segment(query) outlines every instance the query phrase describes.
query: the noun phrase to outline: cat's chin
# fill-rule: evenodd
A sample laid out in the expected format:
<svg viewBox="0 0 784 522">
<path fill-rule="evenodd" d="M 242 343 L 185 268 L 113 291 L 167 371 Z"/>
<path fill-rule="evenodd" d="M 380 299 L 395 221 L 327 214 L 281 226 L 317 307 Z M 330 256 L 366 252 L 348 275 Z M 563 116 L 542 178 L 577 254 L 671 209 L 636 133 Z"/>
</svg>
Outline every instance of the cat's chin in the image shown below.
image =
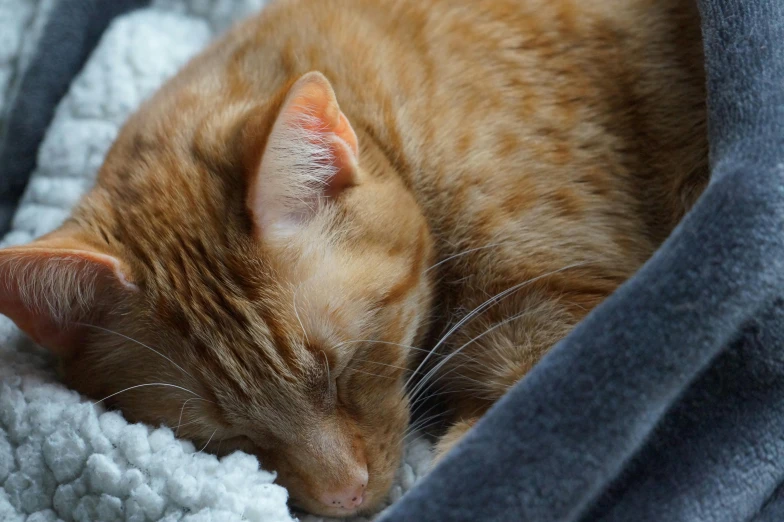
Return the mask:
<svg viewBox="0 0 784 522">
<path fill-rule="evenodd" d="M 333 518 L 341 518 L 372 514 L 378 512 L 382 507 L 379 501 L 368 503 L 367 505 L 363 504 L 354 508 L 339 508 L 332 506 L 327 506 L 313 501 L 301 502 L 294 498 L 290 498 L 289 503 L 290 507 L 295 511 L 300 513 Z"/>
<path fill-rule="evenodd" d="M 313 515 L 321 517 L 325 517 L 343 519 L 343 518 L 370 514 L 376 511 L 376 509 L 365 509 L 361 507 L 352 509 L 334 508 L 327 507 L 321 508 L 310 508 L 304 507 L 292 501 L 290 505 L 293 510 L 298 519 L 303 517 L 297 515 Z"/>
<path fill-rule="evenodd" d="M 383 509 L 393 482 L 393 476 L 380 480 L 378 476 L 375 480 L 371 479 L 362 504 L 355 507 L 348 508 L 326 505 L 318 501 L 315 496 L 310 495 L 302 496 L 297 494 L 295 489 L 287 487 L 289 494 L 289 505 L 293 510 L 314 515 L 335 518 L 342 518 L 354 516 L 363 516 L 374 515 Z M 280 484 L 286 487 L 285 483 Z"/>
</svg>

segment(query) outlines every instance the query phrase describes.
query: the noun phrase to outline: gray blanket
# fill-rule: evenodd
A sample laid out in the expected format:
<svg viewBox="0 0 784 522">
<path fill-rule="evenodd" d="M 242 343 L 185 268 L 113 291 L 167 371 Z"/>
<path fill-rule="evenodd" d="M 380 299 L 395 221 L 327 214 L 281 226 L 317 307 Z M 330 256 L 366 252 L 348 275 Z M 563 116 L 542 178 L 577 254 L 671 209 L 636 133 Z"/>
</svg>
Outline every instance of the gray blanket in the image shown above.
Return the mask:
<svg viewBox="0 0 784 522">
<path fill-rule="evenodd" d="M 619 522 L 784 521 L 784 243 L 784 3 L 780 0 L 700 0 L 707 64 L 712 177 L 708 190 L 666 243 L 635 277 L 600 306 L 498 403 L 446 460 L 383 518 L 384 522 L 410 521 L 615 521 Z"/>
</svg>

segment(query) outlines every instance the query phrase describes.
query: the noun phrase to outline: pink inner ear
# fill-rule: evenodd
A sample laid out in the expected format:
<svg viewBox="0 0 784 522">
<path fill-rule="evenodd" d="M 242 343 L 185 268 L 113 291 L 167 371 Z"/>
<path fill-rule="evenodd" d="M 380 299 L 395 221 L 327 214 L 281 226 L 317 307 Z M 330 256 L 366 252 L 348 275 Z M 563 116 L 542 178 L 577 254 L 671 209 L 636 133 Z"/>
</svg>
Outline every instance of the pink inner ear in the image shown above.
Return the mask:
<svg viewBox="0 0 784 522">
<path fill-rule="evenodd" d="M 357 183 L 358 149 L 356 136 L 346 116 L 341 112 L 331 86 L 323 75 L 314 72 L 306 74 L 292 86 L 280 110 L 270 133 L 260 165 L 248 195 L 248 205 L 260 233 L 265 237 L 286 237 L 294 233 L 315 214 L 328 199 L 337 197 L 346 189 Z"/>
<path fill-rule="evenodd" d="M 19 329 L 23 331 L 36 343 L 50 350 L 53 354 L 63 357 L 69 356 L 77 347 L 84 334 L 84 327 L 72 325 L 61 325 L 45 318 L 40 317 L 35 313 L 14 302 L 0 298 L 0 307 L 5 315 L 12 319 Z"/>
<path fill-rule="evenodd" d="M 329 180 L 323 192 L 324 196 L 330 198 L 337 198 L 343 191 L 352 186 L 355 185 L 355 177 L 352 169 L 342 168 L 336 171 Z"/>
<path fill-rule="evenodd" d="M 75 250 L 46 248 L 41 246 L 29 246 L 0 250 L 0 312 L 13 320 L 17 326 L 38 343 L 60 356 L 68 356 L 77 349 L 85 334 L 85 327 L 77 323 L 99 317 L 105 297 L 114 292 L 135 289 L 125 276 L 117 259 L 111 256 L 93 252 Z"/>
</svg>

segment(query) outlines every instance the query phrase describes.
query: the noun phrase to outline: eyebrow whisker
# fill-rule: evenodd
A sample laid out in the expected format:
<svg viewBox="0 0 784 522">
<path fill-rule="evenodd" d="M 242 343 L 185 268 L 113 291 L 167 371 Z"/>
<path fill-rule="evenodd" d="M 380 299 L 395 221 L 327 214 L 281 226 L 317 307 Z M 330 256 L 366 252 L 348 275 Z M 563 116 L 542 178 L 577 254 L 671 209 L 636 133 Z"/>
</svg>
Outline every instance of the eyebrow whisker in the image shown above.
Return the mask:
<svg viewBox="0 0 784 522">
<path fill-rule="evenodd" d="M 197 396 L 199 399 L 204 400 L 208 402 L 213 402 L 204 399 L 194 392 L 188 389 L 177 385 L 166 383 L 147 383 L 128 387 L 122 390 L 111 394 L 93 403 L 94 406 L 110 398 L 130 390 L 143 387 L 156 386 L 173 387 L 192 394 Z"/>
<path fill-rule="evenodd" d="M 121 333 L 95 325 L 84 323 L 75 323 L 79 325 L 95 329 L 118 336 L 135 343 L 153 352 L 167 360 L 184 373 L 192 378 L 196 380 L 192 375 L 170 358 L 159 351 L 135 339 Z"/>
<path fill-rule="evenodd" d="M 213 432 L 212 434 L 205 445 L 201 448 L 197 454 L 202 453 L 210 443 L 214 436 L 217 431 L 218 428 L 216 428 Z"/>
</svg>

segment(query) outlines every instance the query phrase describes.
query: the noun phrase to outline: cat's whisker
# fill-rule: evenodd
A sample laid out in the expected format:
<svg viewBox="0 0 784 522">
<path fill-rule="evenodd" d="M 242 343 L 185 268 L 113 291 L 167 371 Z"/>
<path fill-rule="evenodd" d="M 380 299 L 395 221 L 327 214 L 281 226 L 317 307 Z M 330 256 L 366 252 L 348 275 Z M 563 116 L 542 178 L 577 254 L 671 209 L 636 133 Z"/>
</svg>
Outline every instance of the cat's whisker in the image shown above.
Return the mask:
<svg viewBox="0 0 784 522">
<path fill-rule="evenodd" d="M 331 378 L 329 362 L 326 352 L 322 350 L 321 353 L 324 358 L 325 362 L 325 369 L 327 376 L 328 380 L 330 380 L 331 382 Z"/>
<path fill-rule="evenodd" d="M 504 243 L 494 243 L 483 246 L 472 248 L 458 253 L 450 256 L 436 263 L 425 270 L 425 274 L 438 267 L 445 263 L 457 258 L 470 254 L 474 252 L 496 247 Z"/>
<path fill-rule="evenodd" d="M 434 434 L 427 431 L 428 430 L 442 421 L 438 419 L 421 428 L 414 431 L 405 436 L 402 440 L 403 444 L 407 446 L 419 440 L 426 438 L 432 438 Z"/>
<path fill-rule="evenodd" d="M 472 398 L 479 398 L 484 400 L 484 397 L 473 397 L 480 394 L 484 394 L 488 392 L 488 390 L 484 388 L 461 388 L 457 389 L 446 389 L 435 392 L 427 396 L 424 400 L 430 399 L 442 396 L 454 394 L 460 394 L 464 393 L 468 394 L 472 394 Z"/>
<path fill-rule="evenodd" d="M 188 426 L 196 423 L 200 421 L 197 419 L 192 421 L 177 425 L 175 428 L 178 429 L 181 427 L 186 426 Z M 175 433 L 175 436 L 179 437 L 179 433 Z"/>
<path fill-rule="evenodd" d="M 393 377 L 363 371 L 358 369 L 352 368 L 347 368 L 343 371 L 351 371 L 361 373 L 363 374 L 381 378 L 392 379 Z"/>
<path fill-rule="evenodd" d="M 122 390 L 109 395 L 93 403 L 93 407 L 104 401 L 125 392 L 142 387 L 157 386 L 172 387 L 196 395 L 199 399 L 211 402 L 204 399 L 194 392 L 188 389 L 177 385 L 166 383 L 145 383 L 147 384 L 142 384 L 131 386 Z"/>
<path fill-rule="evenodd" d="M 442 393 L 437 393 L 423 396 L 437 383 L 441 382 L 449 375 L 459 370 L 468 364 L 476 360 L 476 357 L 469 357 L 469 360 L 464 361 L 454 367 L 448 371 L 439 375 L 435 375 L 433 371 L 438 369 L 433 368 L 417 385 L 410 393 L 411 400 L 417 402 L 424 401 Z M 468 355 L 458 351 L 454 351 L 449 359 L 457 358 L 459 356 Z M 481 386 L 485 383 L 471 379 L 477 385 Z M 458 374 L 458 378 L 466 378 L 466 376 Z M 428 385 L 423 389 L 416 389 L 426 384 Z M 432 377 L 436 377 L 434 379 L 428 382 Z M 466 390 L 464 387 L 459 390 Z"/>
<path fill-rule="evenodd" d="M 292 300 L 293 309 L 296 317 L 302 330 L 304 338 L 308 344 L 310 343 L 308 337 L 306 330 L 298 312 L 296 301 L 297 295 L 300 289 L 301 289 L 302 283 L 299 284 L 293 293 Z"/>
<path fill-rule="evenodd" d="M 428 403 L 427 401 L 439 397 L 456 394 L 471 394 L 472 397 L 483 399 L 480 395 L 487 393 L 488 389 L 476 387 L 478 388 L 442 389 L 436 392 L 431 393 L 426 397 L 417 402 L 411 413 L 412 416 L 425 415 L 423 414 L 417 414 L 418 410 Z M 427 413 L 431 408 L 430 408 L 424 412 Z"/>
<path fill-rule="evenodd" d="M 419 348 L 409 345 L 379 340 L 367 339 L 356 339 L 354 340 L 343 341 L 334 345 L 333 349 L 347 344 L 356 343 L 364 343 L 362 342 L 390 345 L 396 346 L 426 353 L 430 353 L 430 350 Z"/>
<path fill-rule="evenodd" d="M 476 380 L 463 375 L 458 375 L 455 379 L 466 379 L 474 383 L 479 386 L 473 387 L 462 387 L 454 389 L 445 389 L 429 394 L 423 397 L 421 395 L 412 401 L 419 403 L 423 403 L 433 398 L 445 395 L 461 393 L 468 393 L 477 399 L 485 400 L 493 402 L 498 398 L 492 395 L 493 391 L 489 386 L 490 383 Z M 447 372 L 439 376 L 433 383 L 442 380 L 452 373 L 456 372 L 466 364 L 464 363 L 453 368 Z M 508 390 L 512 385 L 505 385 L 497 384 L 498 387 L 502 387 Z M 427 392 L 425 389 L 422 393 Z"/>
<path fill-rule="evenodd" d="M 510 384 L 499 382 L 498 379 L 492 378 L 488 379 L 488 384 L 492 384 L 493 386 L 507 390 L 511 389 L 514 384 Z"/>
<path fill-rule="evenodd" d="M 427 386 L 423 391 L 427 391 L 437 380 L 432 380 L 429 384 L 427 381 L 433 377 L 440 369 L 464 349 L 470 345 L 496 329 L 522 317 L 532 312 L 528 311 L 523 311 L 495 324 L 470 340 L 451 353 L 432 368 L 414 388 L 411 393 L 412 398 L 416 398 L 418 394 L 422 392 L 426 382 Z"/>
<path fill-rule="evenodd" d="M 327 354 L 322 349 L 321 353 L 324 358 L 325 372 L 326 370 L 328 391 L 329 397 L 334 398 L 336 395 L 337 390 L 336 389 L 336 384 L 331 377 L 331 372 L 330 368 L 329 361 Z"/>
<path fill-rule="evenodd" d="M 447 333 L 443 336 L 423 359 L 407 380 L 404 386 L 408 390 L 412 380 L 423 368 L 425 364 L 432 355 L 436 354 L 437 349 L 458 329 L 463 325 L 469 321 L 475 316 L 482 312 L 484 308 L 489 307 L 487 303 L 491 303 L 505 292 L 507 296 L 515 287 L 512 288 L 500 293 L 484 302 L 468 314 L 447 331 Z"/>
<path fill-rule="evenodd" d="M 438 425 L 443 422 L 443 419 L 436 419 L 431 422 L 418 428 L 417 431 L 410 433 L 407 437 L 403 439 L 404 444 L 410 444 L 416 441 L 426 437 L 432 437 L 434 433 L 428 433 L 427 429 L 428 430 Z"/>
<path fill-rule="evenodd" d="M 478 385 L 481 386 L 485 386 L 488 384 L 486 381 L 482 381 L 469 377 L 466 375 L 458 375 L 457 377 L 456 375 L 456 380 L 465 380 Z"/>
<path fill-rule="evenodd" d="M 427 434 L 420 434 L 419 436 L 404 442 L 405 445 L 412 445 L 423 439 L 432 438 L 432 437 Z"/>
<path fill-rule="evenodd" d="M 197 453 L 198 454 L 202 453 L 207 447 L 210 443 L 212 439 L 217 431 L 218 428 L 216 428 L 210 437 L 207 442 Z"/>
<path fill-rule="evenodd" d="M 475 308 L 453 326 L 447 332 L 436 344 L 430 352 L 433 353 L 456 331 L 471 320 L 518 290 L 532 283 L 560 272 L 570 269 L 588 264 L 588 261 L 565 266 L 561 268 L 532 278 L 517 284 L 491 297 Z M 430 355 L 429 353 L 422 360 L 412 375 L 405 383 L 405 387 L 408 388 L 412 379 L 422 368 L 429 359 Z"/>
<path fill-rule="evenodd" d="M 185 400 L 182 405 L 181 410 L 178 421 L 178 425 L 176 427 L 175 432 L 175 436 L 179 436 L 179 428 L 183 425 L 182 423 L 182 419 L 185 407 L 190 400 L 199 400 L 199 398 L 197 397 L 193 397 Z"/>
<path fill-rule="evenodd" d="M 427 384 L 427 386 L 422 389 L 412 391 L 412 400 L 416 401 L 425 400 L 421 395 L 427 393 L 436 383 L 441 381 L 451 374 L 459 370 L 464 365 L 462 364 L 452 368 L 446 372 L 439 375 L 434 374 L 438 370 L 434 368 L 433 374 L 428 374 L 427 378 L 436 377 Z M 478 381 L 473 381 L 480 385 L 485 384 Z M 425 396 L 428 398 L 439 395 L 431 395 Z M 423 379 L 422 383 L 427 383 L 426 379 Z M 460 391 L 468 390 L 464 388 L 460 388 Z M 483 391 L 486 391 L 486 388 L 479 388 Z M 458 351 L 453 354 L 458 356 Z M 465 378 L 465 376 L 460 376 L 460 378 Z"/>
<path fill-rule="evenodd" d="M 78 325 L 96 329 L 108 333 L 115 335 L 135 343 L 153 352 L 167 360 L 184 373 L 192 378 L 196 380 L 192 375 L 170 358 L 159 351 L 139 341 L 121 333 L 102 327 L 85 323 L 75 323 Z"/>
<path fill-rule="evenodd" d="M 422 418 L 432 411 L 438 405 L 432 405 L 423 413 L 419 414 L 417 420 L 409 425 L 405 433 L 407 433 L 413 429 L 417 424 L 421 422 Z M 412 417 L 417 413 L 418 407 L 415 407 L 411 412 Z"/>
<path fill-rule="evenodd" d="M 420 432 L 424 429 L 431 426 L 444 419 L 447 413 L 448 412 L 443 412 L 438 414 L 432 415 L 412 425 L 405 431 L 403 440 L 406 440 L 412 433 Z"/>
<path fill-rule="evenodd" d="M 439 368 L 448 362 L 448 360 L 460 354 L 461 350 L 482 336 L 488 333 L 496 328 L 526 315 L 529 312 L 522 312 L 496 324 L 481 334 L 462 346 L 439 364 L 435 367 L 423 378 L 423 382 L 430 378 Z M 490 386 L 490 382 L 477 380 L 465 375 L 458 375 L 457 379 L 464 379 L 476 384 L 480 387 L 472 390 L 473 393 L 480 393 L 487 394 L 491 392 Z M 445 373 L 440 375 L 429 384 L 425 389 L 418 393 L 424 393 L 432 387 L 438 381 L 457 371 L 471 361 L 465 361 Z M 512 386 L 497 383 L 497 386 L 508 389 Z M 419 397 L 412 397 L 412 400 L 424 400 Z M 465 388 L 461 388 L 460 391 L 470 391 Z M 487 400 L 495 400 L 495 398 L 491 398 Z"/>
<path fill-rule="evenodd" d="M 408 370 L 408 368 L 403 366 L 394 365 L 377 361 L 375 361 L 368 359 L 363 359 L 355 358 L 351 361 L 366 363 L 374 364 L 386 367 L 403 370 Z"/>
<path fill-rule="evenodd" d="M 356 343 L 375 343 L 396 346 L 428 354 L 432 354 L 431 350 L 424 349 L 404 344 L 386 341 L 369 339 L 354 339 L 356 340 L 343 341 L 333 346 L 333 349 L 347 344 Z M 401 367 L 378 362 L 367 359 L 355 359 L 362 362 L 367 362 L 375 364 L 379 364 L 400 369 L 407 371 L 411 371 L 410 367 Z M 444 357 L 447 355 L 435 354 L 436 357 Z"/>
<path fill-rule="evenodd" d="M 443 412 L 440 414 L 434 415 L 428 419 L 428 422 L 423 423 L 416 427 L 415 430 L 411 430 L 408 434 L 403 437 L 403 442 L 408 442 L 409 437 L 414 434 L 423 433 L 427 429 L 440 423 L 443 419 L 447 412 Z"/>
<path fill-rule="evenodd" d="M 403 344 L 385 341 L 368 339 L 356 339 L 341 342 L 336 344 L 331 347 L 334 349 L 347 344 L 367 342 L 368 343 L 374 343 L 390 345 L 401 347 L 408 349 L 417 350 L 424 352 L 429 352 L 426 350 Z M 354 360 L 360 362 L 365 362 L 384 366 L 403 370 L 405 371 L 409 369 L 408 367 L 403 367 L 366 359 L 355 358 Z M 358 371 L 355 369 L 347 368 L 346 371 Z M 376 374 L 370 374 L 382 377 L 390 377 Z"/>
<path fill-rule="evenodd" d="M 410 437 L 413 434 L 421 432 L 421 428 L 428 424 L 433 420 L 429 417 L 423 421 L 425 422 L 420 422 L 415 425 L 411 425 L 404 433 L 402 440 L 407 441 Z"/>
</svg>

